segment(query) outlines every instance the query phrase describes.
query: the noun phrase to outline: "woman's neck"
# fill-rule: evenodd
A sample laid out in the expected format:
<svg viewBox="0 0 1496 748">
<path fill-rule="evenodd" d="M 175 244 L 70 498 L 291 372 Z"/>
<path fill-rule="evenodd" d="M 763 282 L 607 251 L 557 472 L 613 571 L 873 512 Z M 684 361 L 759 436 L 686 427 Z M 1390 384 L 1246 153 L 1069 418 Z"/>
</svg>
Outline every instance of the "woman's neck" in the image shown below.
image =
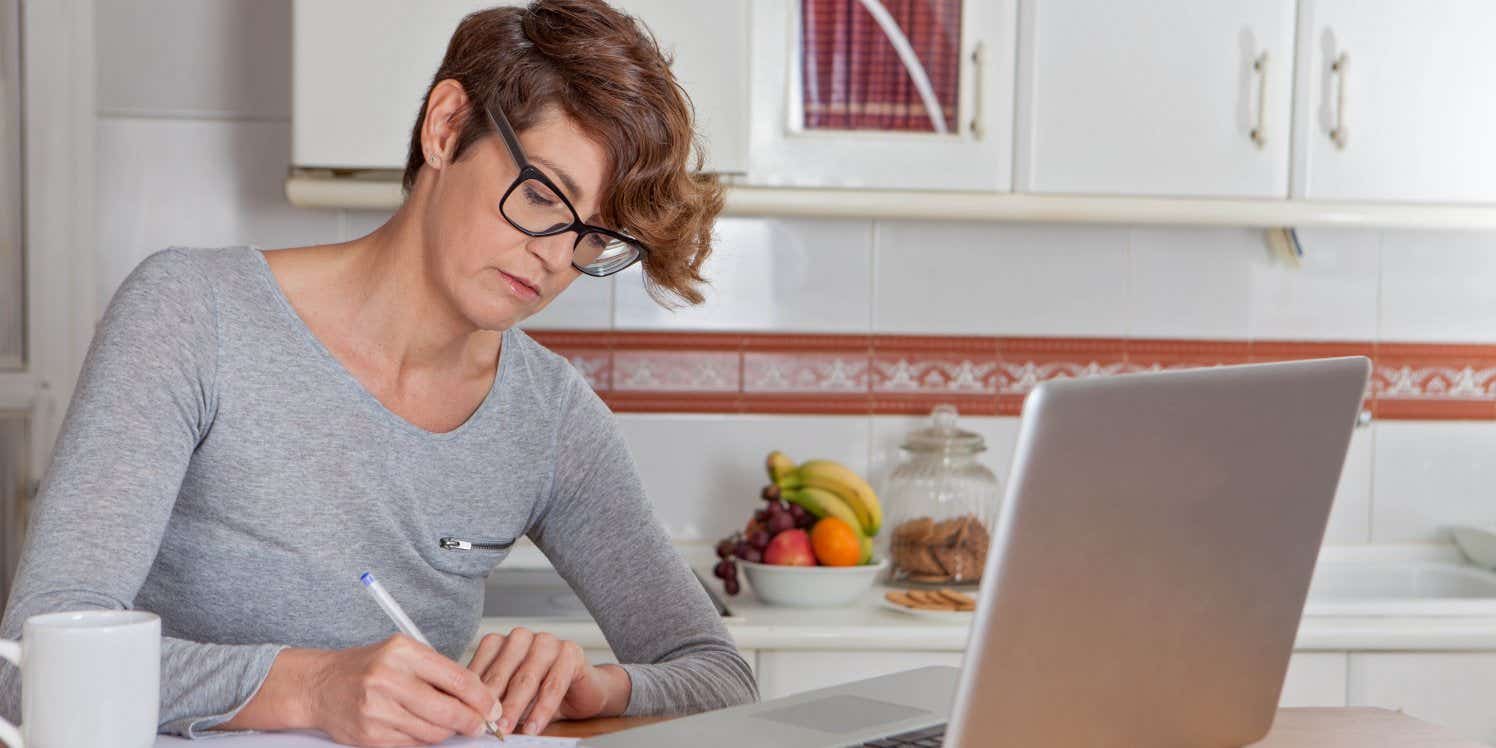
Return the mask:
<svg viewBox="0 0 1496 748">
<path fill-rule="evenodd" d="M 313 247 L 285 261 L 286 272 L 276 273 L 305 316 L 313 317 L 331 330 L 361 360 L 400 372 L 448 372 L 462 376 L 491 370 L 495 367 L 501 333 L 479 329 L 462 315 L 439 285 L 418 232 L 413 231 L 402 211 L 373 234 L 342 244 Z"/>
</svg>

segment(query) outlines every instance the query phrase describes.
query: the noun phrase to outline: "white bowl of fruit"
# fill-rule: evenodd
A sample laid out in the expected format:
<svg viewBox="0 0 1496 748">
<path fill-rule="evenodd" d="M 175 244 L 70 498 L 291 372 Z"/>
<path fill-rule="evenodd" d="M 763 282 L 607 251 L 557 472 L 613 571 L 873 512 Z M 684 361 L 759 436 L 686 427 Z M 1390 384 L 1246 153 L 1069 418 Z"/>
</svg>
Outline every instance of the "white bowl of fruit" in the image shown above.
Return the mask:
<svg viewBox="0 0 1496 748">
<path fill-rule="evenodd" d="M 760 495 L 766 504 L 756 511 L 744 530 L 720 541 L 716 549 L 719 559 L 713 571 L 730 596 L 740 592 L 738 573 L 740 567 L 756 594 L 764 603 L 797 607 L 826 607 L 850 604 L 867 591 L 888 564 L 872 557 L 872 540 L 882 524 L 882 511 L 875 494 L 863 479 L 837 462 L 816 459 L 797 466 L 779 451 L 770 454 L 767 467 L 772 481 Z"/>
</svg>

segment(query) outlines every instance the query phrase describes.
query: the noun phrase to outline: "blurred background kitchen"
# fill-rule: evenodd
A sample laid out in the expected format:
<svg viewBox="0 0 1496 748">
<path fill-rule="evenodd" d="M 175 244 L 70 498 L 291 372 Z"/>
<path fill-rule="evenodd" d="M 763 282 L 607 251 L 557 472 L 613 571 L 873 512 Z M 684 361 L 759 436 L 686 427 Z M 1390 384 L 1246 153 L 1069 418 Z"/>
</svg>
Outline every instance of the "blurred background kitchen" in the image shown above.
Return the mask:
<svg viewBox="0 0 1496 748">
<path fill-rule="evenodd" d="M 1356 353 L 1374 357 L 1375 375 L 1345 468 L 1283 700 L 1288 705 L 1373 705 L 1397 708 L 1490 742 L 1496 731 L 1496 576 L 1483 569 L 1479 531 L 1461 535 L 1473 557 L 1454 544 L 1457 528 L 1496 527 L 1496 45 L 1496 4 L 1477 0 L 710 0 L 618 0 L 656 32 L 697 106 L 708 168 L 732 184 L 703 307 L 671 312 L 645 295 L 637 267 L 608 280 L 583 279 L 524 328 L 575 363 L 615 410 L 660 517 L 692 562 L 711 567 L 711 543 L 740 528 L 757 506 L 768 451 L 840 460 L 884 492 L 907 436 L 944 402 L 986 443 L 978 459 L 1004 480 L 1024 392 L 1048 378 Z M 484 0 L 0 0 L 0 493 L 6 582 L 13 572 L 28 500 L 44 470 L 90 336 L 117 284 L 146 255 L 168 246 L 295 246 L 348 240 L 378 227 L 399 203 L 399 168 L 420 97 L 458 18 Z M 921 664 L 960 662 L 964 623 L 902 616 L 869 603 L 805 610 L 768 607 L 749 590 L 727 600 L 730 628 L 756 668 L 766 697 Z M 493 580 L 492 631 L 524 620 L 581 641 L 601 660 L 607 645 L 533 548 L 519 548 Z"/>
</svg>

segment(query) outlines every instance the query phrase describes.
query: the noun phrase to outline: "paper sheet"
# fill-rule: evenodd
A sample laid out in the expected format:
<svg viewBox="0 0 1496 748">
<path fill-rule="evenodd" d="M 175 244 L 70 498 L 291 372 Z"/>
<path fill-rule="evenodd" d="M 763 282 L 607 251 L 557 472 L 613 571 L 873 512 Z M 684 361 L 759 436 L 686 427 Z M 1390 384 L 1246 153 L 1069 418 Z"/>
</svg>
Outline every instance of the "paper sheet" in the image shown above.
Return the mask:
<svg viewBox="0 0 1496 748">
<path fill-rule="evenodd" d="M 192 741 L 172 736 L 158 736 L 155 747 L 185 748 L 190 745 L 196 748 L 284 748 L 323 748 L 340 745 L 318 732 L 286 731 L 227 735 L 206 740 Z M 578 739 L 519 735 L 507 735 L 503 743 L 491 736 L 469 737 L 454 737 L 438 745 L 444 748 L 572 748 L 578 745 Z"/>
</svg>

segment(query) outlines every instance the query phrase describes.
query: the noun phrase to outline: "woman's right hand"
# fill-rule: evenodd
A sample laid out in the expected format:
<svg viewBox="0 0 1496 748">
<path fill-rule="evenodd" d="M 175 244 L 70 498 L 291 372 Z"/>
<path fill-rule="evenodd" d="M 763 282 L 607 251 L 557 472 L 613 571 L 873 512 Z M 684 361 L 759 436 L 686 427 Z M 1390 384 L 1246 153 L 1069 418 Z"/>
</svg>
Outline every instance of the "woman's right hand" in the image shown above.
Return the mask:
<svg viewBox="0 0 1496 748">
<path fill-rule="evenodd" d="M 477 735 L 484 731 L 484 716 L 496 721 L 501 715 L 499 703 L 475 673 L 401 633 L 366 647 L 320 652 L 319 664 L 310 670 L 304 683 L 306 704 L 311 707 L 310 722 L 339 743 L 363 746 L 399 746 L 436 744 L 456 734 Z"/>
</svg>

